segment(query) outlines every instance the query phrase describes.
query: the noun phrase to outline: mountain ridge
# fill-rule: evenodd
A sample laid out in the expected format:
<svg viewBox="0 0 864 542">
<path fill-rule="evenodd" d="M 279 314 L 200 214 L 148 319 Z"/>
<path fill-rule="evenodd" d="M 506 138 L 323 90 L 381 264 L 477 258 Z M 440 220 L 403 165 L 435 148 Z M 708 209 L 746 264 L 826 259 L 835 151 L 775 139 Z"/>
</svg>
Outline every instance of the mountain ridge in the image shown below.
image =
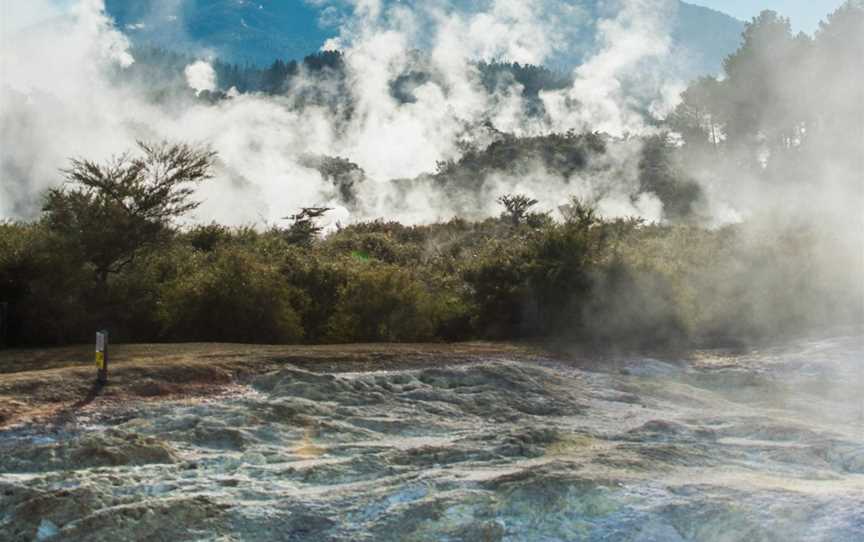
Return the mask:
<svg viewBox="0 0 864 542">
<path fill-rule="evenodd" d="M 106 0 L 106 9 L 117 25 L 136 45 L 152 45 L 202 56 L 212 56 L 228 62 L 265 66 L 277 59 L 299 59 L 320 49 L 324 42 L 338 34 L 339 23 L 351 15 L 323 2 L 317 6 L 303 1 L 251 0 L 142 0 L 135 2 L 120 0 Z M 744 26 L 743 22 L 716 10 L 679 1 L 671 30 L 673 50 L 687 53 L 688 65 L 684 70 L 688 76 L 718 72 L 723 59 L 737 49 Z M 594 19 L 587 24 L 587 32 L 581 32 L 584 41 L 574 45 L 574 49 L 589 52 L 596 38 L 596 23 L 610 9 L 607 4 L 593 0 L 568 0 L 588 12 Z M 584 59 L 577 54 L 556 61 L 557 67 L 572 68 Z"/>
</svg>

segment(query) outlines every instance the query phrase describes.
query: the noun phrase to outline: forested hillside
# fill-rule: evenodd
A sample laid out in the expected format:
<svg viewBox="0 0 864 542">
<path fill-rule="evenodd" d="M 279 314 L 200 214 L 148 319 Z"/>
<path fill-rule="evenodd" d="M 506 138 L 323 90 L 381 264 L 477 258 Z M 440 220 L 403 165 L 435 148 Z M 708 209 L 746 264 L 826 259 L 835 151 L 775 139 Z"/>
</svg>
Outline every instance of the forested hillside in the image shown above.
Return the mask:
<svg viewBox="0 0 864 542">
<path fill-rule="evenodd" d="M 228 63 L 266 67 L 277 59 L 298 59 L 320 48 L 327 39 L 335 37 L 339 32 L 339 25 L 352 16 L 351 8 L 344 3 L 271 0 L 248 1 L 222 0 L 142 1 L 108 0 L 106 4 L 109 13 L 138 45 L 166 47 L 199 56 L 207 52 Z M 721 67 L 722 59 L 736 48 L 743 23 L 722 13 L 676 0 L 670 29 L 676 50 L 687 52 L 691 57 L 682 75 L 717 72 Z M 597 21 L 613 14 L 620 8 L 615 2 L 600 2 L 596 0 L 569 0 L 564 3 L 571 7 L 566 51 L 552 61 L 557 69 L 569 69 L 581 63 L 595 47 Z M 468 14 L 482 10 L 488 2 L 451 2 L 443 3 L 457 12 Z"/>
</svg>

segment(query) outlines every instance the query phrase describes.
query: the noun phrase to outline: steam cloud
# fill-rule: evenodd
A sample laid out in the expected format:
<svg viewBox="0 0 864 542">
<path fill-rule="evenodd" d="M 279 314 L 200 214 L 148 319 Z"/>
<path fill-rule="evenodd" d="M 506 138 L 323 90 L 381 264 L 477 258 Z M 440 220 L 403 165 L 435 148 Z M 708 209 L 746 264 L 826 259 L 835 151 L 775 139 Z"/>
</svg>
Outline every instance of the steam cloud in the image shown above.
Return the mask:
<svg viewBox="0 0 864 542">
<path fill-rule="evenodd" d="M 576 71 L 574 88 L 541 96 L 551 114 L 545 119 L 527 119 L 518 85 L 490 95 L 480 84 L 474 60 L 488 58 L 540 64 L 567 47 L 566 25 L 585 14 L 566 2 L 548 1 L 534 7 L 512 0 L 493 0 L 484 10 L 458 11 L 445 1 L 412 6 L 356 1 L 353 19 L 344 22 L 339 37 L 322 47 L 344 50 L 351 96 L 356 109 L 348 125 L 337 125 L 329 112 L 317 107 L 289 108 L 286 98 L 246 94 L 210 106 L 183 96 L 160 106 L 144 98 L 142 90 L 118 82 L 112 75 L 133 63 L 128 40 L 106 15 L 102 0 L 80 0 L 69 10 L 43 1 L 29 10 L 13 9 L 0 54 L 4 76 L 0 94 L 0 123 L 3 133 L 0 217 L 31 217 L 38 209 L 40 191 L 60 183 L 59 170 L 72 155 L 102 159 L 130 148 L 136 139 L 186 140 L 208 144 L 221 156 L 217 177 L 200 189 L 199 197 L 205 202 L 194 219 L 232 224 L 273 222 L 305 204 L 335 204 L 332 187 L 300 158 L 312 154 L 347 157 L 364 168 L 371 180 L 361 187 L 362 209 L 350 217 L 341 209 L 342 221 L 384 216 L 414 223 L 450 218 L 457 210 L 430 187 L 396 188 L 390 179 L 412 177 L 434 170 L 438 161 L 459 157 L 456 143 L 466 127 L 489 118 L 497 128 L 521 135 L 596 128 L 615 135 L 649 132 L 622 86 L 637 89 L 659 112 L 674 105 L 676 98 L 666 84 L 645 75 L 660 66 L 669 42 L 663 24 L 673 3 L 665 0 L 627 0 L 616 18 L 600 22 L 600 51 Z M 553 208 L 572 194 L 595 197 L 606 215 L 640 215 L 655 221 L 663 217 L 660 202 L 647 193 L 634 198 L 636 145 L 624 145 L 615 158 L 614 179 L 563 179 L 537 168 L 533 174 L 490 178 L 490 193 L 527 192 Z M 390 82 L 412 65 L 412 50 L 426 50 L 436 77 L 414 89 L 414 103 L 398 103 L 391 94 Z M 198 93 L 217 88 L 216 74 L 207 60 L 198 60 L 184 70 L 189 87 Z M 474 210 L 477 217 L 498 212 L 493 196 L 486 208 Z"/>
<path fill-rule="evenodd" d="M 217 87 L 217 75 L 211 64 L 205 61 L 198 61 L 187 66 L 184 72 L 189 87 L 193 89 L 199 94 L 203 91 L 215 91 Z"/>
<path fill-rule="evenodd" d="M 438 161 L 459 158 L 457 142 L 467 128 L 488 119 L 499 129 L 523 136 L 570 130 L 597 130 L 616 136 L 651 134 L 644 111 L 662 117 L 676 105 L 684 83 L 669 76 L 675 72 L 667 25 L 678 3 L 668 0 L 623 0 L 613 17 L 599 21 L 597 50 L 574 72 L 571 88 L 542 92 L 540 98 L 548 113 L 544 118 L 528 117 L 518 83 L 490 94 L 481 84 L 474 60 L 486 58 L 540 64 L 568 50 L 568 28 L 587 15 L 571 2 L 548 0 L 531 5 L 515 0 L 491 0 L 480 9 L 459 10 L 446 0 L 387 4 L 373 0 L 354 0 L 352 18 L 342 21 L 339 36 L 321 48 L 343 50 L 353 111 L 348 122 L 335 121 L 332 112 L 320 107 L 291 107 L 291 98 L 231 93 L 232 98 L 212 104 L 181 95 L 159 104 L 147 99 L 140 87 L 119 82 L 115 74 L 133 63 L 128 40 L 106 15 L 102 0 L 79 0 L 66 10 L 46 1 L 22 3 L 3 0 L 4 22 L 0 61 L 0 123 L 3 145 L 0 155 L 0 218 L 28 218 L 38 213 L 40 192 L 62 181 L 58 170 L 74 155 L 100 160 L 131 148 L 136 139 L 181 140 L 209 144 L 220 156 L 216 178 L 199 188 L 203 203 L 193 220 L 240 224 L 272 223 L 305 205 L 339 206 L 332 185 L 302 157 L 312 155 L 344 156 L 363 167 L 369 179 L 358 188 L 361 206 L 351 212 L 341 207 L 337 215 L 342 222 L 381 217 L 416 223 L 447 219 L 468 209 L 473 218 L 497 213 L 496 195 L 523 191 L 553 209 L 572 195 L 593 199 L 604 216 L 640 216 L 653 221 L 663 219 L 662 203 L 652 194 L 639 192 L 637 174 L 640 143 L 624 137 L 590 171 L 567 179 L 538 165 L 518 174 L 497 174 L 484 181 L 489 197 L 479 205 L 461 205 L 442 189 L 421 183 L 403 184 L 391 182 L 434 171 Z M 728 181 L 696 171 L 706 190 L 705 215 L 714 226 L 737 221 L 755 212 L 766 200 L 748 180 Z M 392 95 L 390 82 L 411 68 L 417 50 L 427 51 L 433 77 L 413 90 L 414 101 L 400 104 Z M 197 93 L 218 88 L 215 73 L 204 50 L 201 59 L 185 67 L 188 86 Z M 848 184 L 835 184 L 826 207 L 847 201 Z M 803 207 L 801 193 L 782 192 Z"/>
</svg>

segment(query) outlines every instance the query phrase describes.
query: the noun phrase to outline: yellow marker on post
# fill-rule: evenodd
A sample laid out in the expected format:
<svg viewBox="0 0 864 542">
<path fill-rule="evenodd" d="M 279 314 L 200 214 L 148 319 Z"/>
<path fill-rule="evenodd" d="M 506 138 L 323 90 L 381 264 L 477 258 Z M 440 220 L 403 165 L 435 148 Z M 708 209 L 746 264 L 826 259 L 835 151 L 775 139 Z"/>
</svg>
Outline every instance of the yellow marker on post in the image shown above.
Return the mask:
<svg viewBox="0 0 864 542">
<path fill-rule="evenodd" d="M 108 332 L 104 330 L 97 332 L 96 337 L 95 360 L 97 368 L 97 380 L 99 384 L 107 384 L 108 356 Z"/>
</svg>

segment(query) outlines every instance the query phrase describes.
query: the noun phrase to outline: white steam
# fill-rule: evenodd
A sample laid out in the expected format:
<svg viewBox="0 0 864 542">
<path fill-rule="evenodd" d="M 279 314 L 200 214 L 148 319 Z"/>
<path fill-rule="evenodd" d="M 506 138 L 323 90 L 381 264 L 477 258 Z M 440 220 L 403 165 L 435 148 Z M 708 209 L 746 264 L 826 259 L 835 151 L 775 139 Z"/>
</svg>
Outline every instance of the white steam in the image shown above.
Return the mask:
<svg viewBox="0 0 864 542">
<path fill-rule="evenodd" d="M 187 66 L 184 71 L 186 79 L 188 85 L 199 94 L 204 91 L 215 91 L 217 88 L 217 76 L 215 71 L 210 63 L 205 61 L 198 61 Z"/>
<path fill-rule="evenodd" d="M 670 0 L 628 0 L 616 18 L 599 21 L 598 34 L 602 47 L 599 52 L 577 68 L 573 88 L 555 92 L 543 92 L 542 97 L 557 129 L 562 130 L 577 127 L 581 129 L 595 130 L 618 136 L 643 133 L 645 129 L 644 117 L 640 110 L 647 101 L 651 110 L 659 114 L 667 113 L 677 104 L 682 87 L 680 83 L 659 76 L 671 73 L 668 67 L 671 39 L 666 25 L 672 20 L 677 3 Z"/>
<path fill-rule="evenodd" d="M 678 96 L 657 74 L 670 47 L 666 28 L 671 0 L 625 0 L 617 17 L 600 22 L 600 50 L 575 72 L 575 85 L 563 91 L 542 94 L 549 114 L 545 119 L 527 118 L 518 85 L 490 96 L 480 84 L 474 60 L 486 57 L 540 64 L 567 47 L 567 29 L 585 15 L 567 2 L 550 0 L 531 5 L 517 0 L 492 0 L 484 10 L 456 11 L 446 2 L 433 1 L 412 7 L 367 0 L 355 1 L 355 17 L 345 23 L 338 38 L 324 46 L 344 49 L 353 114 L 348 122 L 336 123 L 331 112 L 318 107 L 291 108 L 291 98 L 231 94 L 232 98 L 212 105 L 181 96 L 159 105 L 111 75 L 132 63 L 128 41 L 105 15 L 101 0 L 79 0 L 71 10 L 42 11 L 41 23 L 18 32 L 26 20 L 19 10 L 11 13 L 21 21 L 5 22 L 0 58 L 3 76 L 0 82 L 0 122 L 4 142 L 0 157 L 0 217 L 33 216 L 41 191 L 62 181 L 58 171 L 75 155 L 100 160 L 133 147 L 135 139 L 165 139 L 204 143 L 220 154 L 216 178 L 202 186 L 199 196 L 204 202 L 193 219 L 233 224 L 272 223 L 306 205 L 337 205 L 333 187 L 300 158 L 310 154 L 346 157 L 361 166 L 371 179 L 358 188 L 362 207 L 341 222 L 382 216 L 415 223 L 449 218 L 458 212 L 447 194 L 420 182 L 399 188 L 390 179 L 407 178 L 434 171 L 437 161 L 458 158 L 456 143 L 467 127 L 489 120 L 500 129 L 522 135 L 569 130 L 601 130 L 613 135 L 650 133 L 638 108 L 645 103 L 656 112 L 666 111 Z M 565 179 L 536 167 L 530 175 L 498 175 L 485 181 L 488 203 L 473 211 L 478 216 L 498 213 L 495 197 L 508 192 L 528 192 L 552 209 L 575 194 L 596 200 L 601 213 L 612 216 L 635 215 L 658 221 L 663 214 L 656 196 L 638 193 L 637 173 L 638 145 L 629 143 L 609 152 L 606 174 Z M 434 77 L 413 90 L 415 101 L 401 104 L 392 95 L 390 83 L 417 60 L 410 50 L 426 50 Z M 219 88 L 212 65 L 200 60 L 185 68 L 187 85 L 198 93 Z"/>
</svg>

